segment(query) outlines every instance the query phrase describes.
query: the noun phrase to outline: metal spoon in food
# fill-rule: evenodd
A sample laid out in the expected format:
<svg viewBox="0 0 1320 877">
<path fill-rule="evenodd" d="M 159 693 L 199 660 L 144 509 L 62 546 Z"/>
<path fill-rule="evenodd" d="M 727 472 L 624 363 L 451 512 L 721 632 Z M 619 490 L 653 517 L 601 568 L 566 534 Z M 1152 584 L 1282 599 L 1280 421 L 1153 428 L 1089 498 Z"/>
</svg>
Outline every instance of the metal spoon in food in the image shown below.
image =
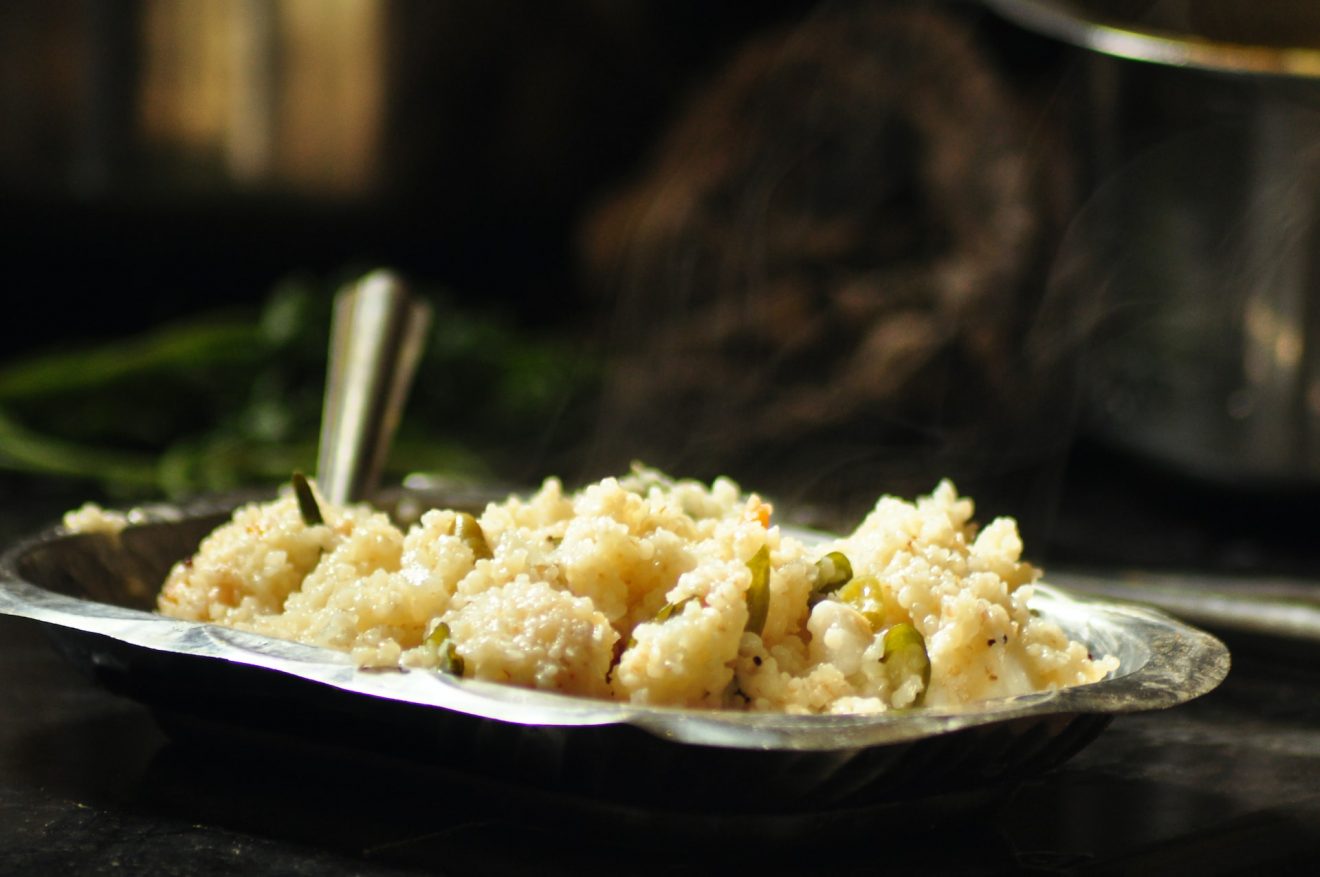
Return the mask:
<svg viewBox="0 0 1320 877">
<path fill-rule="evenodd" d="M 322 495 L 333 504 L 369 499 L 375 491 L 421 355 L 431 319 L 431 308 L 427 303 L 410 295 L 403 281 L 391 271 L 377 269 L 338 293 L 335 303 L 318 454 L 317 481 Z"/>
</svg>

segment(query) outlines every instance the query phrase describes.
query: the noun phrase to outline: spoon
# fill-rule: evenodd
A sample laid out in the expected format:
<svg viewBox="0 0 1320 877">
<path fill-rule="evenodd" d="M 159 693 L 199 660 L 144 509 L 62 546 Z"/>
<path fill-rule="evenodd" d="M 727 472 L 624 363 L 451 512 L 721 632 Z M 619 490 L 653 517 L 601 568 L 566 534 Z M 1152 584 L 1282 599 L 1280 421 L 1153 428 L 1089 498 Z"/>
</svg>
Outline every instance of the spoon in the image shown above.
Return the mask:
<svg viewBox="0 0 1320 877">
<path fill-rule="evenodd" d="M 410 294 L 402 280 L 389 270 L 375 270 L 340 292 L 336 297 L 329 350 L 329 361 L 318 453 L 317 482 L 323 497 L 337 505 L 370 498 L 375 491 L 420 358 L 432 316 L 431 306 Z"/>
</svg>

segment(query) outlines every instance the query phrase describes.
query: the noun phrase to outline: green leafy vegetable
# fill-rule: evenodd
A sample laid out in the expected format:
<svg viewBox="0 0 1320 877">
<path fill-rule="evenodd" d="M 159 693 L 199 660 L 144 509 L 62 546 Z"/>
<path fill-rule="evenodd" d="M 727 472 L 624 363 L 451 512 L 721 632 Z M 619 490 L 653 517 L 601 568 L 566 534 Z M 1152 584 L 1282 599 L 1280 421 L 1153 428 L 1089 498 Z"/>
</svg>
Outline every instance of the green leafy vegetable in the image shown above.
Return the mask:
<svg viewBox="0 0 1320 877">
<path fill-rule="evenodd" d="M 278 482 L 293 470 L 315 468 L 333 294 L 338 284 L 295 279 L 277 285 L 261 309 L 211 311 L 131 337 L 39 354 L 0 364 L 0 469 L 54 478 L 98 481 L 108 492 L 126 499 L 161 493 L 172 496 Z M 436 309 L 436 318 L 387 467 L 387 478 L 421 470 L 460 479 L 481 479 L 498 470 L 521 469 L 531 450 L 544 457 L 566 453 L 583 430 L 600 370 L 594 355 L 572 340 L 530 333 L 502 315 L 459 306 L 445 292 L 420 290 Z M 552 457 L 537 468 L 555 468 Z"/>
</svg>

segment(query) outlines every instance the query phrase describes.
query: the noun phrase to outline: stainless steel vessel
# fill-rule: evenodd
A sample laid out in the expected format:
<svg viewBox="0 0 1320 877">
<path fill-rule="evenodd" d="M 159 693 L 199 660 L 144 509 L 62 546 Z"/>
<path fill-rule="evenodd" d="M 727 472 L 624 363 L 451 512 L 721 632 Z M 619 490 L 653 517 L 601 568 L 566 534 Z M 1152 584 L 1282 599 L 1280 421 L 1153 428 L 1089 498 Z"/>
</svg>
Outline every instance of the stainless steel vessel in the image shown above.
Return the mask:
<svg viewBox="0 0 1320 877">
<path fill-rule="evenodd" d="M 989 6 L 1027 28 L 1078 46 L 1075 86 L 1060 94 L 1070 101 L 1078 149 L 1085 160 L 1088 197 L 1068 229 L 1050 281 L 1053 295 L 1069 303 L 1086 355 L 1085 376 L 1093 427 L 1110 440 L 1201 477 L 1256 486 L 1314 484 L 1320 476 L 1320 124 L 1320 4 L 1291 2 L 1100 2 L 1092 0 L 987 0 Z"/>
</svg>

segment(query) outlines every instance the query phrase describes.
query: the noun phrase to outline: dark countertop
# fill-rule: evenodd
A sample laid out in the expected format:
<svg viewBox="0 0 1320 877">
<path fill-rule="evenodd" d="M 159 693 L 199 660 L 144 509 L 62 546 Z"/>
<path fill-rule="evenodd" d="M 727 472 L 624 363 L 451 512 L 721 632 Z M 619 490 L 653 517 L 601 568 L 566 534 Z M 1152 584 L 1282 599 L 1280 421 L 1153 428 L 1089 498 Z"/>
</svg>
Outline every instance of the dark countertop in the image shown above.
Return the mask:
<svg viewBox="0 0 1320 877">
<path fill-rule="evenodd" d="M 703 873 L 716 866 L 748 865 L 764 873 L 868 873 L 900 867 L 938 873 L 1311 873 L 1320 861 L 1320 649 L 1265 650 L 1256 643 L 1234 643 L 1234 667 L 1222 687 L 1197 701 L 1165 712 L 1118 717 L 1097 740 L 1061 768 L 1005 792 L 991 803 L 931 819 L 930 828 L 888 837 L 883 823 L 865 837 L 851 830 L 813 846 L 776 844 L 774 837 L 704 835 L 698 823 L 687 837 L 620 826 L 558 808 L 553 801 L 395 770 L 379 772 L 326 752 L 286 759 L 282 751 L 231 741 L 170 740 L 146 707 L 101 690 L 61 656 L 34 622 L 0 616 L 0 874 L 253 874 L 576 873 L 603 867 L 621 873 Z M 6 525 L 5 539 L 53 515 L 39 504 Z M 1187 518 L 1179 526 L 1184 537 L 1197 523 Z"/>
<path fill-rule="evenodd" d="M 626 831 L 613 838 L 594 824 L 566 825 L 515 800 L 505 808 L 481 794 L 468 804 L 465 787 L 419 789 L 406 780 L 345 775 L 329 760 L 279 764 L 271 753 L 241 745 L 221 751 L 168 740 L 147 709 L 94 687 L 56 653 L 34 623 L 4 617 L 0 629 L 0 873 L 11 874 L 223 874 L 568 873 L 603 864 L 626 873 L 701 873 L 703 861 L 756 857 L 738 837 L 720 841 L 636 837 Z M 1174 865 L 1181 872 L 1207 874 L 1294 867 L 1320 861 L 1320 674 L 1241 659 L 1222 687 L 1202 700 L 1161 713 L 1120 717 L 1089 747 L 1059 770 L 1021 785 L 1002 805 L 953 818 L 954 839 L 905 835 L 921 853 L 911 860 L 945 873 L 1151 871 Z M 814 851 L 769 849 L 758 870 L 801 875 L 827 863 L 833 873 L 871 873 L 884 827 L 875 836 Z"/>
</svg>

